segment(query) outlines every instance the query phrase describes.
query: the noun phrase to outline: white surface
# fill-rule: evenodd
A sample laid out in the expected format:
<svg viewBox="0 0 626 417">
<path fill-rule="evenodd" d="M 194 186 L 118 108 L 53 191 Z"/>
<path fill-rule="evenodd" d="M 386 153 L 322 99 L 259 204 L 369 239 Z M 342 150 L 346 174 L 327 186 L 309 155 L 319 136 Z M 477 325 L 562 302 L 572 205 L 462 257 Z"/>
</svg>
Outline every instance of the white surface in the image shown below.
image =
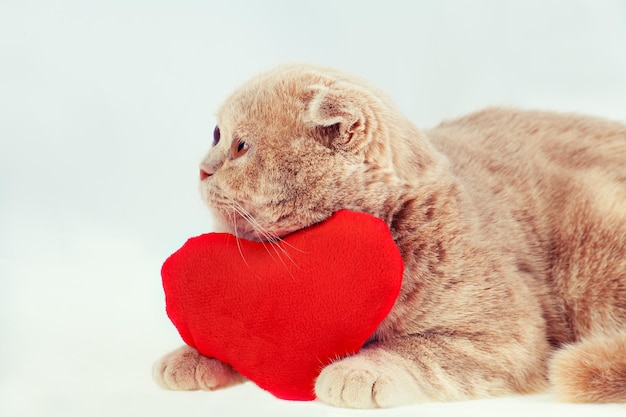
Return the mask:
<svg viewBox="0 0 626 417">
<path fill-rule="evenodd" d="M 626 405 L 590 406 L 559 404 L 546 395 L 448 404 L 428 404 L 382 412 L 333 409 L 320 404 L 279 401 L 250 384 L 217 393 L 172 393 L 159 390 L 151 381 L 150 366 L 157 357 L 179 344 L 178 335 L 165 316 L 159 273 L 161 262 L 189 236 L 211 230 L 211 223 L 196 192 L 197 162 L 209 145 L 217 106 L 230 90 L 256 72 L 284 61 L 300 60 L 338 66 L 365 76 L 389 91 L 406 114 L 423 127 L 486 105 L 499 104 L 584 112 L 626 120 L 626 2 L 614 1 L 372 1 L 259 2 L 71 1 L 4 1 L 0 4 L 0 416 L 120 416 L 299 415 L 303 416 L 512 415 L 626 416 Z"/>
</svg>

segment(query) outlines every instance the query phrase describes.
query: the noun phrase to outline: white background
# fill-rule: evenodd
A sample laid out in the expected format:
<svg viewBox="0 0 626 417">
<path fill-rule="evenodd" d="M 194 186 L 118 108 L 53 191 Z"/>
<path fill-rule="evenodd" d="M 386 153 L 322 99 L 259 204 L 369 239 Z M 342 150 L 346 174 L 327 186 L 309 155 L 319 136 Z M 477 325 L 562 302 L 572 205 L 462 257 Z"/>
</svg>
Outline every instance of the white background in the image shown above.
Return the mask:
<svg viewBox="0 0 626 417">
<path fill-rule="evenodd" d="M 159 356 L 179 344 L 178 334 L 165 316 L 159 272 L 161 262 L 190 236 L 211 230 L 212 224 L 197 194 L 197 164 L 210 143 L 215 111 L 228 92 L 258 71 L 286 61 L 305 61 L 340 67 L 366 77 L 386 89 L 410 118 L 424 127 L 484 106 L 498 104 L 589 113 L 626 121 L 626 3 L 618 0 L 556 1 L 551 0 L 497 1 L 258 1 L 54 1 L 0 0 L 0 416 L 54 416 L 365 415 L 572 415 L 626 415 L 626 405 L 588 406 L 557 404 L 550 394 L 450 404 L 429 404 L 381 412 L 358 412 L 330 408 L 321 404 L 278 401 L 251 384 L 217 393 L 172 393 L 159 390 L 150 379 L 150 366 Z"/>
</svg>

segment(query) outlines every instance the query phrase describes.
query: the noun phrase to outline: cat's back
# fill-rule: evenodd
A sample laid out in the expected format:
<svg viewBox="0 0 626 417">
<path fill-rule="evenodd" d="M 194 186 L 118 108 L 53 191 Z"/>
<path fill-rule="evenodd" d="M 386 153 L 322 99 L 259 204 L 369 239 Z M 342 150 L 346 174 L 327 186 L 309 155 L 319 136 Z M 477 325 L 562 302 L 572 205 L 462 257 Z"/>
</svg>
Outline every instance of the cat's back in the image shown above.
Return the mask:
<svg viewBox="0 0 626 417">
<path fill-rule="evenodd" d="M 500 108 L 489 108 L 458 119 L 444 122 L 426 133 L 436 148 L 446 156 L 450 162 L 452 172 L 470 187 L 485 192 L 497 192 L 503 188 L 516 188 L 523 192 L 548 194 L 546 198 L 552 198 L 560 190 L 572 187 L 577 188 L 610 183 L 622 188 L 626 193 L 626 126 L 617 122 L 588 116 L 538 111 L 528 111 Z"/>
<path fill-rule="evenodd" d="M 502 108 L 490 108 L 453 120 L 445 121 L 427 133 L 437 147 L 455 161 L 462 154 L 471 155 L 478 162 L 509 158 L 506 165 L 525 165 L 525 161 L 537 159 L 544 166 L 550 164 L 569 170 L 580 170 L 600 166 L 626 173 L 626 125 L 616 122 L 594 117 L 575 114 L 540 111 L 530 111 Z"/>
</svg>

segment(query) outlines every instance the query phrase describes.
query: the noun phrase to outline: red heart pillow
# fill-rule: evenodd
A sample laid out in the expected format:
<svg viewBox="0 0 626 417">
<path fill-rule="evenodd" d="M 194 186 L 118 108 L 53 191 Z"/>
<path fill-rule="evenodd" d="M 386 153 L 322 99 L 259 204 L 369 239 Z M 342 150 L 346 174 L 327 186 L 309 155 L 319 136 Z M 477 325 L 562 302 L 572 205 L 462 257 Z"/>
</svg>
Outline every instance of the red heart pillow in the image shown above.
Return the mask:
<svg viewBox="0 0 626 417">
<path fill-rule="evenodd" d="M 341 211 L 322 223 L 287 236 L 283 242 L 275 244 L 238 240 L 230 234 L 212 233 L 193 238 L 164 262 L 162 273 L 168 314 L 184 341 L 204 355 L 231 365 L 243 375 L 279 398 L 295 400 L 314 400 L 314 383 L 322 368 L 334 360 L 357 352 L 392 308 L 400 289 L 403 270 L 402 259 L 385 222 L 364 213 Z"/>
</svg>

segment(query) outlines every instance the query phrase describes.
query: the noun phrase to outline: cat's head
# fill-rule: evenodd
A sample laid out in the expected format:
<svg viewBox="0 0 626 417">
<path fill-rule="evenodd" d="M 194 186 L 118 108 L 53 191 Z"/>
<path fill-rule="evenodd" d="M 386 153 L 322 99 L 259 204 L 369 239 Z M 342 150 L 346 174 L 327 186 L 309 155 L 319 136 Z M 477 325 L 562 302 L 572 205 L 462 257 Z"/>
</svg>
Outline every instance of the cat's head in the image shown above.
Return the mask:
<svg viewBox="0 0 626 417">
<path fill-rule="evenodd" d="M 376 93 L 364 83 L 337 71 L 302 65 L 286 65 L 262 74 L 248 82 L 230 96 L 218 111 L 212 146 L 200 165 L 200 186 L 202 197 L 225 228 L 241 237 L 254 240 L 272 240 L 326 219 L 335 212 L 344 208 L 371 212 L 376 205 L 384 204 L 384 189 L 395 181 L 394 156 L 389 144 L 390 125 L 396 118 L 392 107 L 384 96 Z"/>
</svg>

